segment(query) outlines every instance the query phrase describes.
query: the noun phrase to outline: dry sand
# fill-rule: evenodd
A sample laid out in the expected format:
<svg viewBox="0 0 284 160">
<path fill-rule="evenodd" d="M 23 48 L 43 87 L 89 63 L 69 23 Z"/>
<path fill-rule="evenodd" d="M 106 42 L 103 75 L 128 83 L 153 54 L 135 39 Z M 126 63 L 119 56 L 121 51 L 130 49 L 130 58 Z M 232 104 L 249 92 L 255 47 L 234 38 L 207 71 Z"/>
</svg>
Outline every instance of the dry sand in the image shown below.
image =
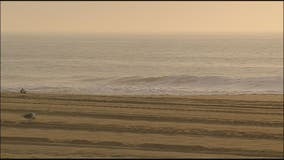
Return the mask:
<svg viewBox="0 0 284 160">
<path fill-rule="evenodd" d="M 23 95 L 16 93 L 1 93 L 1 158 L 13 158 L 17 157 L 28 158 L 78 158 L 87 157 L 91 158 L 104 157 L 112 157 L 179 158 L 236 158 L 247 157 L 251 158 L 260 157 L 283 157 L 283 95 L 224 95 L 202 96 L 102 96 L 78 95 L 29 94 Z M 35 120 L 25 120 L 22 115 L 29 112 L 34 112 L 38 114 Z"/>
</svg>

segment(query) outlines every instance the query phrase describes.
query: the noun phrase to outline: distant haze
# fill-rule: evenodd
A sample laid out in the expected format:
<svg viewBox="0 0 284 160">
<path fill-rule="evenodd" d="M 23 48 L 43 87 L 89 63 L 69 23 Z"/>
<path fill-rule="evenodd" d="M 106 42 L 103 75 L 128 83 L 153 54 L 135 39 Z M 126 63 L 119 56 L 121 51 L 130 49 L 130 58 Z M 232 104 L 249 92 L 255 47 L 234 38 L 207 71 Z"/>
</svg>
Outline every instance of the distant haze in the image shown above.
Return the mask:
<svg viewBox="0 0 284 160">
<path fill-rule="evenodd" d="M 243 32 L 248 33 L 257 32 L 283 32 L 283 2 L 197 2 L 137 2 L 89 2 L 42 2 L 14 2 L 1 2 L 1 32 L 14 33 L 22 32 L 23 33 L 82 33 L 179 33 L 236 32 Z"/>
</svg>

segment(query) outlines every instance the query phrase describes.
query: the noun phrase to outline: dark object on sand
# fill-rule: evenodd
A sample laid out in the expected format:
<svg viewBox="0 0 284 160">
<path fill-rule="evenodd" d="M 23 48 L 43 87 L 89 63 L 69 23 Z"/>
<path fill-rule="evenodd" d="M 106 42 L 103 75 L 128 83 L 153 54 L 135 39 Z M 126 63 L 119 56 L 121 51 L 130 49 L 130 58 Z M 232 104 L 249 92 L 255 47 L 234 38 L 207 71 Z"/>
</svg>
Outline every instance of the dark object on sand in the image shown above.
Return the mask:
<svg viewBox="0 0 284 160">
<path fill-rule="evenodd" d="M 20 91 L 21 94 L 26 94 L 27 93 L 25 89 L 22 88 Z"/>
<path fill-rule="evenodd" d="M 36 115 L 34 112 L 30 112 L 30 113 L 24 115 L 23 117 L 30 120 L 35 119 Z"/>
</svg>

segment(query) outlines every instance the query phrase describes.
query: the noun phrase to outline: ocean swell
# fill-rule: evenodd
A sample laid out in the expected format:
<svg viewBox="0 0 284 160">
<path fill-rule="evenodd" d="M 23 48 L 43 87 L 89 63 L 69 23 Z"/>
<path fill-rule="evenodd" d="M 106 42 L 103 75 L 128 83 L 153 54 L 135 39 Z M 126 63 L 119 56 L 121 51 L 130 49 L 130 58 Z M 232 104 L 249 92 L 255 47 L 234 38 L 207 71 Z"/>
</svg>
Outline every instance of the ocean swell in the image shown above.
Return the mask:
<svg viewBox="0 0 284 160">
<path fill-rule="evenodd" d="M 176 76 L 143 77 L 135 76 L 124 77 L 94 78 L 78 78 L 76 79 L 72 78 L 66 79 L 64 83 L 61 81 L 57 81 L 41 83 L 29 83 L 20 85 L 14 85 L 2 88 L 2 91 L 16 91 L 23 87 L 32 92 L 48 92 L 61 93 L 84 94 L 124 95 L 196 95 L 221 94 L 283 94 L 283 77 L 261 77 L 241 78 L 237 78 L 218 76 L 199 76 L 180 75 Z"/>
</svg>

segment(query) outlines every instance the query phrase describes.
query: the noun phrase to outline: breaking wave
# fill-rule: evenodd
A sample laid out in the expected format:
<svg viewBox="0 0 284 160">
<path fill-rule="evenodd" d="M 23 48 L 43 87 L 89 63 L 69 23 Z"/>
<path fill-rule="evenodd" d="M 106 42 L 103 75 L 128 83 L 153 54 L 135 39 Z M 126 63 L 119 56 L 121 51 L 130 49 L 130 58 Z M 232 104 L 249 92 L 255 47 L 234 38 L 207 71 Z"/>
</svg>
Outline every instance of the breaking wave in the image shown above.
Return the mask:
<svg viewBox="0 0 284 160">
<path fill-rule="evenodd" d="M 83 78 L 79 79 L 69 78 L 68 83 L 51 83 L 45 82 L 44 86 L 40 84 L 27 84 L 27 89 L 33 92 L 49 92 L 64 93 L 87 94 L 96 94 L 115 95 L 119 94 L 126 95 L 189 95 L 216 94 L 244 94 L 248 93 L 252 94 L 283 94 L 283 77 L 263 77 L 241 78 L 237 78 L 218 76 L 199 76 L 180 75 L 176 76 L 145 77 L 134 76 L 115 78 L 116 77 L 105 78 Z M 21 86 L 11 86 L 13 87 L 1 89 L 4 90 L 17 91 Z"/>
</svg>

